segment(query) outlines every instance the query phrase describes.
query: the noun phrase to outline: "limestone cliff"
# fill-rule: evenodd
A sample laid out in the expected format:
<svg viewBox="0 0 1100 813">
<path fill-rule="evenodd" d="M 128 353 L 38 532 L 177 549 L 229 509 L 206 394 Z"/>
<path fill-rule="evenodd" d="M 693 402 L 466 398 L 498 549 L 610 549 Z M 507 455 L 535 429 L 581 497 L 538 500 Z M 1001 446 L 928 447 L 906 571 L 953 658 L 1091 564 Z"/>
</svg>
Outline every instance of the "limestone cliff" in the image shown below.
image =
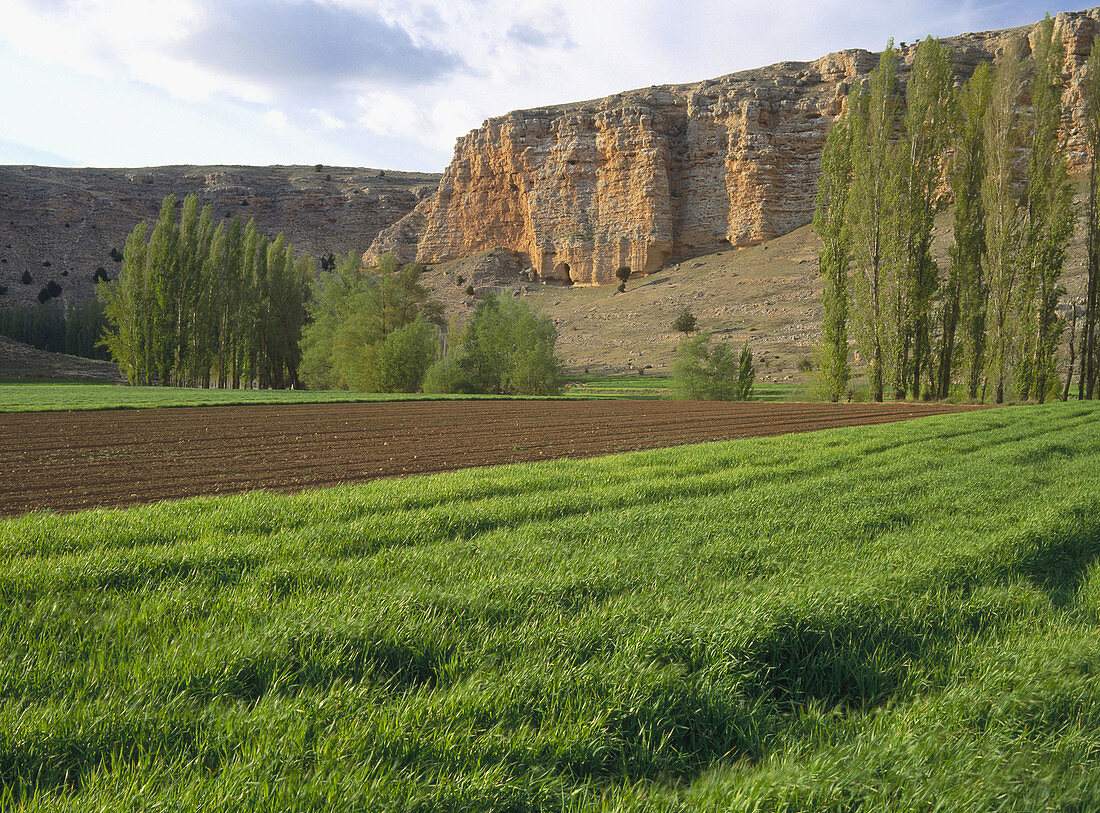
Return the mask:
<svg viewBox="0 0 1100 813">
<path fill-rule="evenodd" d="M 211 205 L 218 220 L 239 215 L 244 221 L 254 218 L 259 229 L 272 236 L 283 231 L 296 250 L 314 255 L 362 252 L 378 232 L 399 219 L 436 188 L 439 175 L 338 167 L 292 166 L 253 167 L 235 166 L 184 166 L 131 169 L 79 169 L 33 166 L 0 166 L 0 308 L 36 302 L 39 292 L 51 281 L 61 289 L 60 302 L 74 301 L 91 296 L 96 275 L 115 279 L 125 238 L 138 222 L 155 220 L 164 196 L 174 194 L 180 199 L 192 192 Z"/>
<path fill-rule="evenodd" d="M 412 213 L 378 235 L 367 254 L 368 261 L 390 251 L 402 259 L 435 263 L 500 247 L 521 253 L 542 280 L 582 284 L 613 283 L 616 269 L 625 265 L 635 274 L 647 274 L 667 263 L 730 247 L 753 245 L 786 233 L 811 221 L 821 152 L 828 129 L 842 110 L 850 88 L 868 78 L 878 55 L 851 49 L 807 63 L 788 62 L 688 85 L 653 87 L 565 106 L 517 111 L 490 120 L 458 141 L 454 157 L 435 194 L 420 202 Z M 1083 162 L 1079 84 L 1100 15 L 1096 10 L 1058 14 L 1055 24 L 1067 45 L 1065 118 L 1072 163 Z M 1013 38 L 1030 36 L 1035 26 L 965 35 L 945 39 L 954 50 L 959 78 L 967 78 L 979 62 L 996 58 Z M 901 80 L 905 80 L 917 46 L 902 44 Z"/>
</svg>

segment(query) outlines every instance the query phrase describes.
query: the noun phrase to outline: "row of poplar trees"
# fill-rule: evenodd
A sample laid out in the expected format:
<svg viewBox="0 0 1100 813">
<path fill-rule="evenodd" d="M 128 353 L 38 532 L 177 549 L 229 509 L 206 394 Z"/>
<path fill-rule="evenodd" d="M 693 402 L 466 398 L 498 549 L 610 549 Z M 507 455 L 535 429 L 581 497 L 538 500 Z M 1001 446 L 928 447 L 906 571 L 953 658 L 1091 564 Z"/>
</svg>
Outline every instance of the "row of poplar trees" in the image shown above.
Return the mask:
<svg viewBox="0 0 1100 813">
<path fill-rule="evenodd" d="M 1097 283 L 1100 276 L 1100 215 L 1097 162 L 1100 152 L 1100 48 L 1089 57 L 1085 87 L 1091 164 L 1087 218 L 1089 269 L 1083 326 L 1079 331 L 1074 310 L 1070 371 L 1062 386 L 1055 356 L 1066 325 L 1056 311 L 1064 290 L 1059 281 L 1073 229 L 1073 190 L 1060 137 L 1063 51 L 1050 16 L 1034 32 L 1030 58 L 1024 58 L 1022 41 L 1008 48 L 996 65 L 980 64 L 966 84 L 956 87 L 953 55 L 945 45 L 931 38 L 919 44 L 903 95 L 898 76 L 899 53 L 890 42 L 867 84 L 856 89 L 827 139 L 813 225 L 822 242 L 820 269 L 824 283 L 822 336 L 815 350 L 816 376 L 825 396 L 839 401 L 850 382 L 849 335 L 865 361 L 871 398 L 945 398 L 956 381 L 971 400 L 1045 400 L 1053 396 L 1068 397 L 1076 364 L 1079 397 L 1095 397 L 1097 373 Z M 954 201 L 954 240 L 945 270 L 932 257 L 934 217 L 950 201 Z"/>
<path fill-rule="evenodd" d="M 273 241 L 258 232 L 252 220 L 243 226 L 238 217 L 214 225 L 211 206 L 201 207 L 196 195 L 187 196 L 178 212 L 174 195 L 165 198 L 151 233 L 143 222 L 127 237 L 119 279 L 97 288 L 108 326 L 102 341 L 131 383 L 231 388 L 249 387 L 280 388 L 298 387 L 299 345 L 315 266 L 310 257 L 294 258 L 293 249 L 281 233 Z"/>
</svg>

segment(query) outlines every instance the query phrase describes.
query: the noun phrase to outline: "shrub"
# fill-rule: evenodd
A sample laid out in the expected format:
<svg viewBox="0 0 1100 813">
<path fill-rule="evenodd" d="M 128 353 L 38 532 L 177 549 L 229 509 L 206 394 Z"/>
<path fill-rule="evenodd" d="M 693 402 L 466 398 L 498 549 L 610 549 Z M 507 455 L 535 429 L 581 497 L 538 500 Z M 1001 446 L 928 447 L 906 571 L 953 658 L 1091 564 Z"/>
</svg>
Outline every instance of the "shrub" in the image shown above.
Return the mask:
<svg viewBox="0 0 1100 813">
<path fill-rule="evenodd" d="M 464 291 L 467 296 L 472 297 L 475 295 L 475 290 L 473 284 L 467 285 Z"/>
<path fill-rule="evenodd" d="M 94 275 L 93 279 L 93 283 L 109 282 L 109 277 L 104 267 L 98 267 Z"/>
<path fill-rule="evenodd" d="M 112 247 L 109 253 L 110 258 L 117 263 L 122 262 L 123 258 L 123 253 L 119 251 L 116 247 Z"/>
<path fill-rule="evenodd" d="M 438 359 L 429 366 L 425 373 L 422 386 L 422 392 L 435 394 L 448 393 L 473 393 L 473 387 L 466 378 L 456 359 L 450 357 Z"/>
<path fill-rule="evenodd" d="M 512 298 L 502 299 L 492 294 L 478 305 L 462 335 L 456 357 L 433 367 L 426 376 L 425 391 L 437 391 L 540 395 L 560 394 L 562 384 L 562 368 L 553 350 L 557 334 L 552 322 L 546 317 L 538 314 L 527 305 Z"/>
<path fill-rule="evenodd" d="M 693 338 L 684 337 L 677 349 L 677 358 L 672 367 L 672 389 L 676 397 L 688 400 L 748 400 L 751 396 L 754 378 L 752 359 L 747 342 L 738 358 L 728 342 L 720 342 L 712 346 L 710 334 L 703 333 Z"/>
<path fill-rule="evenodd" d="M 20 279 L 22 284 L 27 285 L 32 283 L 33 279 L 29 272 L 25 270 L 22 275 Z"/>
<path fill-rule="evenodd" d="M 626 287 L 625 280 L 624 282 L 620 282 L 620 283 L 617 288 L 618 293 L 623 293 L 626 291 Z"/>
<path fill-rule="evenodd" d="M 694 332 L 698 329 L 696 318 L 687 307 L 681 312 L 677 317 L 672 326 L 675 331 L 687 334 Z"/>
<path fill-rule="evenodd" d="M 390 333 L 379 343 L 362 347 L 359 363 L 353 366 L 348 377 L 348 383 L 353 389 L 371 392 L 414 392 L 420 389 L 426 371 L 438 354 L 438 344 L 435 330 L 425 318 L 419 318 Z"/>
<path fill-rule="evenodd" d="M 631 274 L 631 268 L 624 266 L 620 266 L 615 273 L 616 278 L 621 282 L 618 288 L 619 292 L 625 292 L 626 283 Z"/>
</svg>

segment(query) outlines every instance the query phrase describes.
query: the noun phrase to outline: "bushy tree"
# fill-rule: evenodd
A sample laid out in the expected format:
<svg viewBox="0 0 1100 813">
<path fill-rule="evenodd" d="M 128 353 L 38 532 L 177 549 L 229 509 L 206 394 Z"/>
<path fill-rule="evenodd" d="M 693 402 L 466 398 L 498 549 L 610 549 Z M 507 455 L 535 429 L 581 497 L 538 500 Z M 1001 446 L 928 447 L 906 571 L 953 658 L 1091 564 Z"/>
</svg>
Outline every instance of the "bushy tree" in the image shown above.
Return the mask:
<svg viewBox="0 0 1100 813">
<path fill-rule="evenodd" d="M 562 385 L 562 367 L 554 352 L 557 332 L 549 318 L 540 315 L 528 306 L 511 298 L 503 299 L 492 294 L 479 304 L 462 334 L 454 358 L 440 360 L 427 372 L 426 383 L 434 391 L 469 392 L 533 395 L 551 395 L 560 393 Z"/>
<path fill-rule="evenodd" d="M 681 333 L 688 334 L 696 331 L 698 327 L 696 318 L 686 306 L 680 313 L 674 321 L 672 325 L 673 330 Z"/>
<path fill-rule="evenodd" d="M 366 267 L 356 255 L 350 254 L 337 262 L 331 271 L 321 273 L 315 285 L 310 310 L 312 322 L 304 332 L 302 352 L 302 379 L 312 389 L 343 388 L 383 392 L 419 390 L 425 371 L 437 353 L 438 344 L 435 327 L 442 324 L 442 304 L 430 299 L 427 291 L 419 282 L 424 268 L 417 264 L 402 265 L 391 255 L 385 255 L 375 267 Z"/>
<path fill-rule="evenodd" d="M 359 363 L 351 367 L 349 384 L 352 389 L 373 392 L 415 392 L 421 389 L 426 371 L 439 354 L 437 330 L 422 316 L 418 316 L 415 320 L 393 331 L 377 343 L 361 347 Z"/>
<path fill-rule="evenodd" d="M 751 356 L 747 342 L 739 356 L 726 341 L 712 344 L 712 337 L 707 332 L 682 339 L 677 350 L 677 357 L 672 367 L 672 391 L 676 397 L 686 400 L 748 400 L 751 396 L 754 374 Z"/>
<path fill-rule="evenodd" d="M 619 282 L 618 291 L 621 293 L 626 291 L 626 283 L 631 275 L 631 269 L 625 266 L 621 266 L 616 270 L 615 275 Z"/>
</svg>

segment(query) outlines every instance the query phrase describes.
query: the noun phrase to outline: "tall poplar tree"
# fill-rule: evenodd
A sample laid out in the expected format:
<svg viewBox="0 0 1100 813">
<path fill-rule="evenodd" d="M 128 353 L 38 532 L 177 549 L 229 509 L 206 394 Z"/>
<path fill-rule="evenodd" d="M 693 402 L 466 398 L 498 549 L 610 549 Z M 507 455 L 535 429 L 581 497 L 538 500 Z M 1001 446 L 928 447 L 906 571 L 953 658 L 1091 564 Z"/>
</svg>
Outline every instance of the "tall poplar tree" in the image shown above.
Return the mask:
<svg viewBox="0 0 1100 813">
<path fill-rule="evenodd" d="M 161 385 L 168 386 L 171 382 L 178 326 L 175 315 L 179 281 L 179 265 L 178 246 L 179 232 L 175 211 L 175 196 L 169 195 L 164 199 L 157 222 L 149 239 L 145 269 L 148 299 L 146 303 L 146 350 L 148 371 Z"/>
<path fill-rule="evenodd" d="M 851 155 L 853 131 L 849 114 L 845 113 L 837 120 L 827 138 L 822 157 L 813 228 L 823 243 L 819 258 L 819 270 L 823 283 L 823 311 L 822 334 L 814 349 L 814 374 L 821 394 L 836 403 L 846 392 L 850 378 L 848 335 L 849 294 L 848 277 L 851 252 L 851 231 L 847 210 L 851 185 Z"/>
<path fill-rule="evenodd" d="M 1062 327 L 1055 309 L 1064 290 L 1060 285 L 1060 278 L 1073 228 L 1072 195 L 1064 150 L 1060 142 L 1063 47 L 1055 31 L 1054 22 L 1048 14 L 1037 28 L 1033 46 L 1032 116 L 1026 182 L 1025 246 L 1020 284 L 1019 306 L 1021 347 L 1017 375 L 1020 398 L 1044 401 L 1057 381 L 1056 350 Z"/>
<path fill-rule="evenodd" d="M 897 226 L 900 204 L 898 192 L 896 151 L 893 142 L 899 111 L 897 84 L 897 52 L 891 40 L 881 55 L 878 66 L 871 74 L 869 91 L 856 91 L 850 102 L 852 119 L 852 190 L 848 209 L 852 240 L 854 317 L 853 324 L 858 346 L 867 364 L 871 395 L 875 401 L 882 401 L 888 365 L 896 340 L 888 327 L 887 316 L 893 308 L 894 274 L 898 264 Z"/>
<path fill-rule="evenodd" d="M 977 399 L 985 360 L 986 314 L 988 303 L 988 289 L 983 261 L 986 250 L 985 219 L 982 197 L 982 187 L 986 171 L 985 148 L 985 124 L 992 88 L 992 79 L 989 63 L 981 63 L 959 93 L 951 181 L 954 200 L 954 243 L 951 248 L 949 277 L 945 288 L 941 313 L 938 398 L 947 398 L 950 387 L 956 332 L 961 327 L 960 345 L 966 365 L 965 381 L 970 400 Z"/>
<path fill-rule="evenodd" d="M 1014 335 L 1012 314 L 1016 303 L 1015 289 L 1019 267 L 1018 255 L 1022 242 L 1023 211 L 1016 188 L 1019 177 L 1015 164 L 1017 148 L 1020 144 L 1018 104 L 1023 85 L 1023 67 L 1021 59 L 1021 43 L 1017 40 L 1011 43 L 994 69 L 990 102 L 985 119 L 984 147 L 986 170 L 982 185 L 982 206 L 985 217 L 986 246 L 985 263 L 989 285 L 988 344 L 987 369 L 994 388 L 994 402 L 1003 404 Z"/>
<path fill-rule="evenodd" d="M 931 373 L 931 302 L 938 285 L 937 270 L 931 251 L 935 213 L 945 204 L 939 192 L 943 177 L 942 160 L 951 138 L 951 121 L 954 114 L 953 93 L 954 71 L 953 57 L 949 49 L 937 40 L 930 37 L 919 45 L 908 80 L 903 136 L 901 140 L 901 170 L 903 205 L 901 230 L 904 243 L 904 261 L 896 294 L 901 299 L 895 372 L 896 396 L 904 398 L 908 388 L 915 398 L 920 396 L 924 373 Z"/>
<path fill-rule="evenodd" d="M 121 270 L 115 281 L 98 285 L 95 292 L 104 306 L 104 316 L 107 323 L 100 345 L 104 346 L 131 384 L 148 384 L 149 378 L 145 346 L 146 311 L 145 296 L 146 225 L 140 222 L 126 239 Z"/>
</svg>

